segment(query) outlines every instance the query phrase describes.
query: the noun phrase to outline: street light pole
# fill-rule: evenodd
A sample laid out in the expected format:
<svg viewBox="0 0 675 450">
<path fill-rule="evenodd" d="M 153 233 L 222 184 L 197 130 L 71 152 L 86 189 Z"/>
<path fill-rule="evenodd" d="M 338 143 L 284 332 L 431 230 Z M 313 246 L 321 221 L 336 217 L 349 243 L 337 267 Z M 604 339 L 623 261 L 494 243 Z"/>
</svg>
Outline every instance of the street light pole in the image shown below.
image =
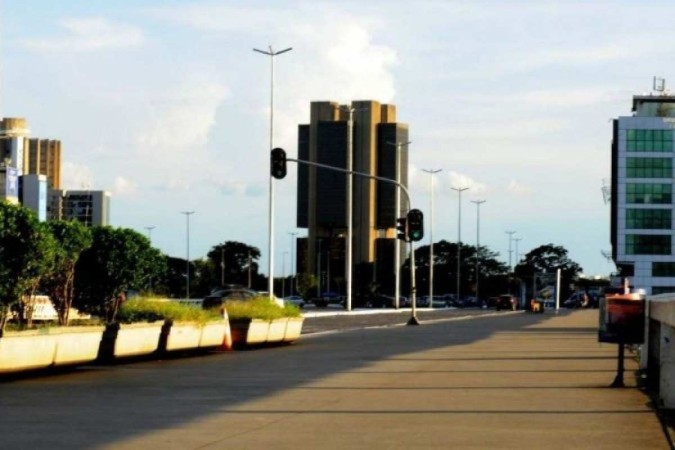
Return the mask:
<svg viewBox="0 0 675 450">
<path fill-rule="evenodd" d="M 517 232 L 515 231 L 506 231 L 505 233 L 509 235 L 509 251 L 508 249 L 509 257 L 509 274 L 512 270 L 512 240 L 512 236 Z"/>
<path fill-rule="evenodd" d="M 400 217 L 401 211 L 400 184 L 401 172 L 400 155 L 402 146 L 411 144 L 413 142 L 410 141 L 406 142 L 387 142 L 387 144 L 395 147 L 396 151 L 396 176 L 395 180 L 397 184 L 395 188 L 395 222 Z M 397 310 L 400 305 L 400 243 L 399 239 L 395 238 L 395 280 L 394 305 Z"/>
<path fill-rule="evenodd" d="M 518 265 L 519 261 L 519 242 L 523 239 L 521 238 L 514 238 L 513 241 L 515 241 L 515 265 Z"/>
<path fill-rule="evenodd" d="M 152 230 L 157 227 L 153 226 L 146 226 L 148 227 L 143 227 L 147 230 L 148 236 L 149 241 L 152 242 Z"/>
<path fill-rule="evenodd" d="M 186 225 L 187 223 L 186 232 L 187 253 L 186 260 L 186 300 L 189 300 L 189 296 L 190 276 L 189 272 L 190 262 L 190 220 L 190 215 L 194 214 L 194 211 L 185 211 L 180 213 L 186 215 Z"/>
<path fill-rule="evenodd" d="M 268 255 L 269 263 L 268 268 L 269 276 L 268 285 L 269 299 L 273 300 L 274 266 L 274 178 L 269 174 L 269 197 L 268 220 Z M 274 139 L 274 57 L 292 50 L 291 47 L 275 52 L 269 45 L 269 51 L 261 50 L 253 48 L 253 51 L 270 56 L 270 68 L 271 74 L 270 81 L 271 83 L 270 98 L 270 152 L 274 147 L 273 143 Z"/>
<path fill-rule="evenodd" d="M 353 128 L 354 126 L 353 115 L 356 109 L 351 106 L 347 108 L 343 108 L 349 113 L 348 119 L 347 151 L 347 182 L 347 225 L 345 269 L 346 283 L 346 300 L 345 307 L 347 311 L 352 311 L 352 275 L 353 253 L 353 174 L 351 173 L 353 170 Z"/>
<path fill-rule="evenodd" d="M 477 214 L 476 245 L 476 263 L 475 267 L 476 289 L 476 299 L 478 302 L 479 296 L 479 273 L 480 251 L 480 205 L 486 202 L 486 200 L 472 200 L 472 203 L 476 204 L 477 208 Z"/>
<path fill-rule="evenodd" d="M 433 184 L 434 178 L 434 174 L 441 172 L 443 169 L 423 169 L 423 171 L 430 174 L 430 218 L 429 233 L 430 245 L 429 268 L 429 290 L 430 308 L 433 308 L 433 289 L 434 267 L 434 245 L 433 234 L 434 212 L 434 188 Z"/>
<path fill-rule="evenodd" d="M 461 256 L 460 258 L 461 252 L 461 196 L 462 192 L 470 188 L 467 187 L 463 188 L 450 188 L 458 192 L 458 231 L 457 254 L 457 301 L 460 301 L 460 286 Z"/>
<path fill-rule="evenodd" d="M 290 295 L 294 295 L 294 284 L 296 271 L 297 269 L 294 264 L 294 255 L 296 251 L 296 244 L 295 237 L 299 234 L 296 232 L 289 232 L 291 239 L 291 245 L 290 252 L 291 250 L 290 261 L 290 270 L 291 278 Z"/>
<path fill-rule="evenodd" d="M 287 256 L 288 252 L 283 252 L 282 255 L 282 284 L 281 297 L 284 298 L 285 296 L 285 276 L 286 278 L 285 266 L 286 254 Z"/>
</svg>

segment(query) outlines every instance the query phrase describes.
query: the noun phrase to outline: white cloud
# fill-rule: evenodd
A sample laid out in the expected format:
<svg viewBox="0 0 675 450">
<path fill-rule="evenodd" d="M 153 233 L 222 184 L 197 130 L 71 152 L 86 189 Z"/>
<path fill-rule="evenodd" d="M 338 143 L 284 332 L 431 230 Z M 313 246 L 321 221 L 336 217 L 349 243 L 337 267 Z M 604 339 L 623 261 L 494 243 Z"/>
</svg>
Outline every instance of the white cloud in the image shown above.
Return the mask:
<svg viewBox="0 0 675 450">
<path fill-rule="evenodd" d="M 62 171 L 61 175 L 62 183 L 62 188 L 68 190 L 79 190 L 85 188 L 91 188 L 94 180 L 93 171 L 88 167 L 83 165 L 65 161 L 62 165 Z"/>
<path fill-rule="evenodd" d="M 152 107 L 151 111 L 154 115 L 151 121 L 139 135 L 138 142 L 144 154 L 148 151 L 148 146 L 154 148 L 153 153 L 166 152 L 167 148 L 188 148 L 192 151 L 198 146 L 203 146 L 207 142 L 209 132 L 215 123 L 215 115 L 218 107 L 228 95 L 229 91 L 224 85 L 207 76 L 199 76 L 194 79 L 187 80 L 176 86 L 164 96 L 161 107 Z"/>
<path fill-rule="evenodd" d="M 529 187 L 518 182 L 514 180 L 511 180 L 508 185 L 507 188 L 508 191 L 513 194 L 522 197 L 529 197 L 532 193 L 532 189 Z"/>
<path fill-rule="evenodd" d="M 452 171 L 446 176 L 450 183 L 450 187 L 454 189 L 468 188 L 471 195 L 479 195 L 487 191 L 487 186 L 476 181 L 467 175 Z"/>
<path fill-rule="evenodd" d="M 142 30 L 130 25 L 113 22 L 103 18 L 73 18 L 60 20 L 60 26 L 67 32 L 66 36 L 27 39 L 22 41 L 24 46 L 31 50 L 42 52 L 90 52 L 111 49 L 119 49 L 140 46 L 144 41 L 144 36 Z"/>
<path fill-rule="evenodd" d="M 113 194 L 116 196 L 129 196 L 135 194 L 137 191 L 137 183 L 131 180 L 127 179 L 123 177 L 117 177 L 114 181 Z"/>
</svg>

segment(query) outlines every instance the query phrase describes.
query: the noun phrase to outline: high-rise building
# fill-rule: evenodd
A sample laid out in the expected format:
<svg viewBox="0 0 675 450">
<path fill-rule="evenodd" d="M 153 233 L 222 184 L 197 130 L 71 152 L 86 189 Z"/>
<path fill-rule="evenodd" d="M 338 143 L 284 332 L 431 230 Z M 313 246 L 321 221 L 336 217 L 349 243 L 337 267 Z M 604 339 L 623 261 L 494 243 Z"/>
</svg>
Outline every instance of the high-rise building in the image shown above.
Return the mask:
<svg viewBox="0 0 675 450">
<path fill-rule="evenodd" d="M 675 157 L 674 135 L 675 119 L 675 97 L 668 95 L 633 96 L 632 115 L 613 119 L 611 205 L 611 234 L 612 256 L 621 276 L 629 276 L 635 287 L 644 288 L 648 294 L 657 294 L 665 292 L 675 292 L 675 258 L 673 212 L 675 208 L 673 201 L 673 164 Z"/>
<path fill-rule="evenodd" d="M 50 190 L 47 209 L 49 220 L 78 220 L 87 226 L 98 225 L 108 225 L 110 222 L 110 193 L 104 191 L 76 190 Z"/>
<path fill-rule="evenodd" d="M 61 142 L 57 140 L 30 138 L 32 139 L 27 139 L 27 160 L 24 167 L 24 174 L 39 174 L 47 176 L 49 189 L 61 189 Z"/>
<path fill-rule="evenodd" d="M 17 168 L 19 176 L 24 174 L 25 166 L 25 161 L 28 157 L 27 152 L 26 143 L 28 131 L 26 120 L 22 118 L 4 118 L 0 120 L 0 161 L 4 166 Z"/>
<path fill-rule="evenodd" d="M 344 291 L 345 267 L 345 245 L 347 226 L 347 177 L 345 173 L 298 164 L 297 227 L 308 228 L 307 247 L 304 258 L 298 258 L 297 270 L 318 275 L 323 290 Z M 353 175 L 353 265 L 358 271 L 354 277 L 364 283 L 364 277 L 383 285 L 393 285 L 395 228 L 396 224 L 394 184 Z M 408 146 L 395 144 L 408 142 L 408 125 L 396 122 L 396 107 L 375 101 L 353 101 L 349 107 L 353 108 L 353 171 L 395 180 L 397 164 L 401 167 L 401 183 L 407 187 Z M 299 126 L 298 143 L 298 159 L 346 169 L 348 152 L 348 108 L 337 102 L 311 102 L 309 124 Z M 404 214 L 408 208 L 406 197 L 401 195 L 401 210 Z M 395 154 L 400 147 L 399 159 Z"/>
</svg>

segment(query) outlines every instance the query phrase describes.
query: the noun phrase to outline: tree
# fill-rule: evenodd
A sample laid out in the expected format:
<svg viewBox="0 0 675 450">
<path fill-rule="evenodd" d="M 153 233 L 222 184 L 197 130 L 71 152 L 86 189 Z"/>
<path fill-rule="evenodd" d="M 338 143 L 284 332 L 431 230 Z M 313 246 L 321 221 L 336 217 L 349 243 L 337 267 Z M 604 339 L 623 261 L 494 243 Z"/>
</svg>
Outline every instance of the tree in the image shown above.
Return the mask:
<svg viewBox="0 0 675 450">
<path fill-rule="evenodd" d="M 538 247 L 527 253 L 523 261 L 516 266 L 514 270 L 516 276 L 528 283 L 528 287 L 533 285 L 534 275 L 545 272 L 554 273 L 557 269 L 561 269 L 561 290 L 567 291 L 577 278 L 582 271 L 582 267 L 568 257 L 568 251 L 563 247 L 549 243 Z"/>
<path fill-rule="evenodd" d="M 50 221 L 47 225 L 57 243 L 53 267 L 43 283 L 45 290 L 49 296 L 57 312 L 60 325 L 68 326 L 69 314 L 74 295 L 75 275 L 75 266 L 82 252 L 92 245 L 92 235 L 90 229 L 78 221 Z"/>
<path fill-rule="evenodd" d="M 166 269 L 164 256 L 156 249 L 151 247 L 149 239 L 134 230 L 105 226 L 92 228 L 93 241 L 91 246 L 82 253 L 76 265 L 77 304 L 85 309 L 103 315 L 109 323 L 114 322 L 120 305 L 129 289 L 141 289 L 148 285 L 150 279 L 158 279 Z"/>
<path fill-rule="evenodd" d="M 33 212 L 25 208 L 2 201 L 0 205 L 0 331 L 1 333 L 9 316 L 10 308 L 14 305 L 19 306 L 19 319 L 23 320 L 25 305 L 22 301 L 24 296 L 34 294 L 40 280 L 48 270 L 52 262 L 55 249 L 54 241 L 46 226 L 40 223 Z M 30 320 L 30 309 L 27 316 Z"/>
<path fill-rule="evenodd" d="M 207 257 L 210 262 L 211 271 L 208 278 L 212 287 L 224 284 L 236 284 L 248 286 L 249 274 L 250 268 L 252 285 L 258 277 L 258 263 L 257 261 L 260 257 L 260 252 L 258 248 L 240 242 L 232 241 L 228 241 L 223 244 L 216 245 L 208 252 Z M 221 283 L 221 278 L 224 278 L 224 283 Z"/>
</svg>

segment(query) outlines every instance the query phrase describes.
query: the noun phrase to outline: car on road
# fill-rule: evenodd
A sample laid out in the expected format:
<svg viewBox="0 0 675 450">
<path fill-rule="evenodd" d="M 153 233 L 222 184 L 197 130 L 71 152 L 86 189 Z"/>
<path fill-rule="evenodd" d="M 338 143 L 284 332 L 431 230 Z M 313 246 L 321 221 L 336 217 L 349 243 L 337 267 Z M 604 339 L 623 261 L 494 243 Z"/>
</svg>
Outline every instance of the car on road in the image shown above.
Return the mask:
<svg viewBox="0 0 675 450">
<path fill-rule="evenodd" d="M 517 310 L 519 306 L 517 298 L 514 296 L 509 294 L 505 294 L 499 296 L 496 303 L 496 310 L 498 311 L 504 309 L 513 311 Z"/>
<path fill-rule="evenodd" d="M 231 300 L 246 301 L 261 296 L 257 291 L 245 287 L 237 286 L 230 286 L 225 288 L 215 290 L 203 299 L 202 306 L 204 309 L 208 309 L 221 306 L 226 301 Z"/>
<path fill-rule="evenodd" d="M 296 306 L 303 309 L 306 303 L 303 297 L 298 295 L 292 295 L 283 298 L 284 302 L 295 305 Z"/>
</svg>

